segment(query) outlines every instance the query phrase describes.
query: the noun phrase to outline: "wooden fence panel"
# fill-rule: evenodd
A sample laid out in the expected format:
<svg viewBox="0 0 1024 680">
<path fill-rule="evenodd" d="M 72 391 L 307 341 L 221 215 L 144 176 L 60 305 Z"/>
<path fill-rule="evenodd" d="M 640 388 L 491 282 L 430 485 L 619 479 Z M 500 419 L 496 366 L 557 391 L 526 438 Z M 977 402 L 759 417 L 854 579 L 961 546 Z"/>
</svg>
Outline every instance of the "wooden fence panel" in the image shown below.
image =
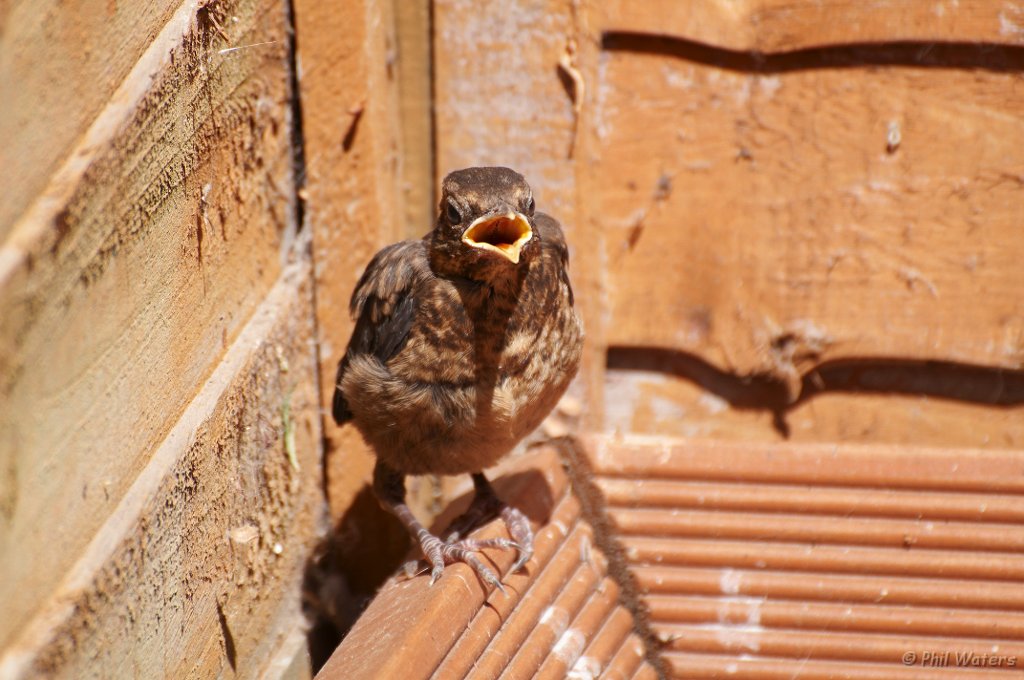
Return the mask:
<svg viewBox="0 0 1024 680">
<path fill-rule="evenodd" d="M 81 113 L 89 128 L 0 247 L 0 552 L 0 593 L 6 615 L 0 621 L 0 676 L 6 670 L 78 677 L 192 673 L 179 664 L 197 662 L 203 675 L 224 665 L 254 676 L 297 623 L 301 572 L 312 544 L 320 486 L 320 424 L 312 359 L 313 331 L 308 244 L 297 248 L 288 10 L 280 0 L 187 1 L 177 7 L 96 116 Z M 93 82 L 89 60 L 79 70 L 68 68 L 64 78 Z M 247 327 L 257 310 L 271 321 Z M 121 3 L 142 16 L 143 2 Z M 135 35 L 112 51 L 130 49 Z M 95 24 L 81 17 L 83 33 Z M 103 102 L 103 79 L 94 95 Z M 287 278 L 282 265 L 294 260 Z M 46 127 L 46 111 L 35 124 Z"/>
<path fill-rule="evenodd" d="M 0 657 L 1 678 L 258 677 L 301 625 L 300 588 L 322 506 L 319 445 L 320 429 L 315 382 L 309 265 L 293 265 L 269 294 L 185 412 L 121 498 L 111 501 L 111 514 L 62 577 L 60 585 L 32 620 L 19 626 L 15 643 Z M 37 553 L 48 535 L 40 533 L 38 542 L 24 548 Z"/>
<path fill-rule="evenodd" d="M 593 131 L 601 141 L 593 166 L 598 189 L 594 209 L 605 235 L 611 317 L 609 344 L 649 344 L 694 353 L 722 370 L 742 375 L 766 374 L 796 380 L 809 367 L 835 358 L 894 358 L 949 361 L 1014 369 L 1024 366 L 1024 285 L 1021 183 L 1024 167 L 1024 91 L 1015 85 L 1024 66 L 1024 50 L 934 47 L 928 54 L 892 47 L 841 49 L 808 56 L 757 59 L 654 38 L 608 38 Z"/>
<path fill-rule="evenodd" d="M 438 178 L 452 168 L 478 163 L 502 163 L 522 169 L 537 187 L 539 201 L 567 224 L 579 305 L 586 316 L 587 356 L 582 373 L 591 427 L 776 438 L 803 434 L 815 440 L 913 441 L 917 430 L 946 445 L 1012 445 L 1024 435 L 1014 424 L 1021 407 L 1020 369 L 1024 366 L 1023 250 L 1017 233 L 1023 172 L 1020 73 L 1023 68 L 1021 3 L 931 3 L 775 2 L 519 3 L 513 8 L 445 1 L 435 5 L 434 42 Z"/>
<path fill-rule="evenodd" d="M 826 46 L 871 43 L 950 41 L 1019 44 L 1024 41 L 1024 9 L 1012 2 L 992 2 L 988 0 L 826 0 L 700 0 L 690 3 L 659 0 L 637 3 L 626 0 L 612 0 L 592 4 L 599 18 L 596 22 L 603 31 L 625 31 L 687 39 L 732 50 L 770 53 Z"/>
<path fill-rule="evenodd" d="M 345 351 L 353 323 L 349 314 L 349 296 L 367 264 L 378 249 L 402 237 L 401 221 L 398 100 L 393 68 L 394 33 L 389 3 L 366 0 L 339 4 L 296 0 L 296 16 L 299 56 L 298 84 L 301 97 L 306 176 L 303 181 L 305 226 L 313 233 L 321 402 L 330 406 L 333 396 L 337 366 Z M 328 409 L 324 412 L 327 489 L 334 522 L 338 521 L 363 486 L 370 482 L 374 458 L 353 427 L 337 428 Z"/>
<path fill-rule="evenodd" d="M 141 3 L 94 0 L 78 1 L 73 12 L 61 0 L 12 0 L 0 8 L 0 91 L 4 92 L 0 119 L 0 183 L 4 188 L 4 199 L 0 203 L 0 240 L 9 234 L 17 218 L 31 205 L 125 78 L 180 4 L 174 0 Z"/>
<path fill-rule="evenodd" d="M 594 82 L 584 119 L 586 194 L 597 197 L 586 219 L 604 241 L 592 267 L 603 267 L 602 295 L 608 322 L 601 326 L 610 369 L 606 389 L 618 397 L 605 403 L 594 423 L 613 430 L 752 439 L 777 438 L 1010 447 L 1024 443 L 1020 414 L 1024 404 L 1024 303 L 1018 293 L 1023 283 L 1020 188 L 1024 170 L 1019 79 L 1024 63 L 1018 22 L 1024 6 L 914 3 L 724 3 L 694 3 L 687 14 L 671 3 L 650 3 L 634 13 L 615 3 L 587 5 L 599 49 L 585 74 Z"/>
</svg>

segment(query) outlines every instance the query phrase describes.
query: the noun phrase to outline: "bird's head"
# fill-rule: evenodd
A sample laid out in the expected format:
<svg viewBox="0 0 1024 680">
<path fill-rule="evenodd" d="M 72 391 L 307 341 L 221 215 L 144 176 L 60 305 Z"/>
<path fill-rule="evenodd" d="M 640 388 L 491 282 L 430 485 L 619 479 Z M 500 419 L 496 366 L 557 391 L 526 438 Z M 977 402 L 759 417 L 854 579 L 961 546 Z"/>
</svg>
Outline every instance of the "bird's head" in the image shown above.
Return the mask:
<svg viewBox="0 0 1024 680">
<path fill-rule="evenodd" d="M 540 249 L 534 222 L 535 202 L 530 188 L 523 176 L 510 169 L 502 167 L 474 167 L 447 174 L 442 183 L 438 218 L 432 240 L 432 254 L 436 263 L 451 273 L 476 279 L 489 279 L 508 275 L 511 268 L 525 268 Z"/>
</svg>

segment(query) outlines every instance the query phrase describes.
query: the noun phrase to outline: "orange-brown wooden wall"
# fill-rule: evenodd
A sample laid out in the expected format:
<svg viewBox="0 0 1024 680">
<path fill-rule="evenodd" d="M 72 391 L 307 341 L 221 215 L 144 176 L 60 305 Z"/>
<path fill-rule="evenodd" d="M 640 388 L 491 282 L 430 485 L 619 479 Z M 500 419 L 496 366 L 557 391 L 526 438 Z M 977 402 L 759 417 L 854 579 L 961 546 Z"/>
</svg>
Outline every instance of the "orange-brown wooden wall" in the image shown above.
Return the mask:
<svg viewBox="0 0 1024 680">
<path fill-rule="evenodd" d="M 203 677 L 235 673 L 252 678 L 302 650 L 300 584 L 323 517 L 315 326 L 308 230 L 298 223 L 288 7 L 277 0 L 217 0 L 206 2 L 44 2 L 14 0 L 0 9 L 1 175 L 5 187 L 0 216 L 0 551 L 0 677 Z"/>
<path fill-rule="evenodd" d="M 451 169 L 478 164 L 512 165 L 533 183 L 540 207 L 562 220 L 572 246 L 572 272 L 589 337 L 585 365 L 574 389 L 587 429 L 718 439 L 844 441 L 1020 449 L 1024 443 L 1024 3 L 981 0 L 875 2 L 492 0 L 197 0 L 151 3 L 88 0 L 71 10 L 56 0 L 13 0 L 0 7 L 0 181 L 0 600 L 0 675 L 260 674 L 302 657 L 300 591 L 312 572 L 337 610 L 381 580 L 380 567 L 401 559 L 405 544 L 366 491 L 373 460 L 354 432 L 324 420 L 335 370 L 351 327 L 346 310 L 352 286 L 376 248 L 429 229 L 437 180 Z M 425 479 L 412 489 L 419 511 L 429 515 L 443 502 L 445 486 Z"/>
</svg>

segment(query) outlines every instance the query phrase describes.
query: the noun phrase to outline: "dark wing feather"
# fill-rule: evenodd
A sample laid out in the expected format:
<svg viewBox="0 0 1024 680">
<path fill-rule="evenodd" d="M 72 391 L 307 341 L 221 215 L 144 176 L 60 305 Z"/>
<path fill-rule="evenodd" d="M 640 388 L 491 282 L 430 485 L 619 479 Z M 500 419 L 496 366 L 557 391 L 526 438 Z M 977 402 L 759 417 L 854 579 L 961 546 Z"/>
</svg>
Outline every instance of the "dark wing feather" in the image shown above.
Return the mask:
<svg viewBox="0 0 1024 680">
<path fill-rule="evenodd" d="M 347 421 L 353 416 L 340 387 L 346 370 L 353 357 L 363 355 L 374 356 L 383 363 L 397 354 L 406 343 L 416 310 L 416 285 L 430 275 L 425 241 L 404 241 L 384 248 L 374 256 L 357 284 L 350 303 L 350 312 L 356 324 L 345 355 L 339 363 L 332 406 L 333 417 L 339 425 Z"/>
<path fill-rule="evenodd" d="M 561 280 L 568 289 L 570 305 L 574 305 L 574 297 L 568 273 L 569 250 L 562 230 L 557 220 L 544 213 L 537 213 L 534 222 L 544 248 L 556 254 L 560 264 L 559 275 Z"/>
</svg>

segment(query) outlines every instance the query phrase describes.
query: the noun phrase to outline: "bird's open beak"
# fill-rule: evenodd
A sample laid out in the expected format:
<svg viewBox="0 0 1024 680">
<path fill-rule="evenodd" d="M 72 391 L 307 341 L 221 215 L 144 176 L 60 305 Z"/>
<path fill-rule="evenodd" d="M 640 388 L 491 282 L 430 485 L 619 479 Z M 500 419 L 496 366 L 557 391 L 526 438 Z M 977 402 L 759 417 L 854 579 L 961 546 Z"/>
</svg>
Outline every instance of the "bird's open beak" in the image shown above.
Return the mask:
<svg viewBox="0 0 1024 680">
<path fill-rule="evenodd" d="M 531 239 L 533 233 L 528 220 L 522 213 L 510 212 L 502 215 L 481 217 L 473 222 L 463 233 L 462 242 L 472 247 L 497 253 L 514 264 L 518 264 L 522 247 Z"/>
</svg>

